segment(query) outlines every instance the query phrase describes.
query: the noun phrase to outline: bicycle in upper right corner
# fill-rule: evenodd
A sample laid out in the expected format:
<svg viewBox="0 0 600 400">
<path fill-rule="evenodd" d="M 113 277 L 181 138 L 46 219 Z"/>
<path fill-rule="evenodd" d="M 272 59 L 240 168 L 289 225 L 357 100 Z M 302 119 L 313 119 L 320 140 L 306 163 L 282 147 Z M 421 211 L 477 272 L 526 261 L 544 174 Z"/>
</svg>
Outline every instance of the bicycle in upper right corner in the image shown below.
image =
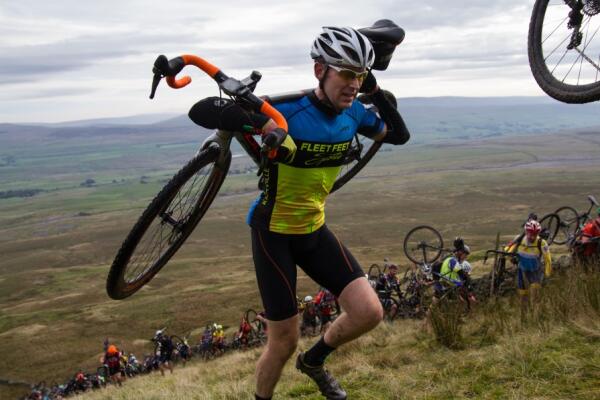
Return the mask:
<svg viewBox="0 0 600 400">
<path fill-rule="evenodd" d="M 600 29 L 600 0 L 535 0 L 529 26 L 528 45 L 529 62 L 533 75 L 540 87 L 550 96 L 557 100 L 567 103 L 586 103 L 600 100 L 600 35 L 596 35 Z"/>
</svg>

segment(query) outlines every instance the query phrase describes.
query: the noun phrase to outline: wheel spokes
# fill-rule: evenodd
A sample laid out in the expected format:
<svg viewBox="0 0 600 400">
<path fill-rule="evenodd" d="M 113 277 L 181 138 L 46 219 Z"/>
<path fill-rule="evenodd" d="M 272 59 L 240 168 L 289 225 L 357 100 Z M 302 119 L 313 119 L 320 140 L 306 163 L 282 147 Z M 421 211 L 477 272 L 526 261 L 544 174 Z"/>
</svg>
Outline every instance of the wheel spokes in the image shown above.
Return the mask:
<svg viewBox="0 0 600 400">
<path fill-rule="evenodd" d="M 600 62 L 595 62 L 596 58 L 600 59 L 600 35 L 596 35 L 600 29 L 600 17 L 596 17 L 596 14 L 573 11 L 572 7 L 561 0 L 558 4 L 551 2 L 546 9 L 543 22 L 541 42 L 543 58 L 549 73 L 565 85 L 580 86 L 597 83 L 600 75 Z M 571 17 L 574 13 L 582 16 L 579 18 Z M 576 9 L 576 2 L 572 6 Z"/>
<path fill-rule="evenodd" d="M 206 191 L 210 189 L 208 183 L 213 171 L 214 164 L 210 163 L 206 167 L 202 168 L 176 192 L 166 208 L 158 213 L 157 217 L 153 220 L 135 249 L 130 259 L 123 279 L 128 283 L 137 281 L 156 265 L 169 250 L 172 244 L 178 241 L 190 221 L 191 216 L 196 208 L 203 206 L 201 199 Z"/>
</svg>

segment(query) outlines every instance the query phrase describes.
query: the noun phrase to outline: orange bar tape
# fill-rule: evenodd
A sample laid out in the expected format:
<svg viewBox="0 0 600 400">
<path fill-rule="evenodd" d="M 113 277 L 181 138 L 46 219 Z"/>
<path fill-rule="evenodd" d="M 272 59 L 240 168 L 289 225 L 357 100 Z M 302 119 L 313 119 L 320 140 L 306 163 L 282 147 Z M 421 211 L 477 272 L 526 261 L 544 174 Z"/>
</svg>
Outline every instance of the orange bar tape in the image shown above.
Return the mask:
<svg viewBox="0 0 600 400">
<path fill-rule="evenodd" d="M 219 68 L 199 57 L 194 55 L 181 55 L 186 65 L 193 65 L 201 69 L 205 72 L 210 76 L 213 77 L 219 72 Z"/>
<path fill-rule="evenodd" d="M 263 102 L 261 107 L 260 112 L 272 118 L 277 125 L 281 128 L 287 132 L 288 128 L 287 122 L 283 116 L 274 108 L 267 102 Z"/>
</svg>

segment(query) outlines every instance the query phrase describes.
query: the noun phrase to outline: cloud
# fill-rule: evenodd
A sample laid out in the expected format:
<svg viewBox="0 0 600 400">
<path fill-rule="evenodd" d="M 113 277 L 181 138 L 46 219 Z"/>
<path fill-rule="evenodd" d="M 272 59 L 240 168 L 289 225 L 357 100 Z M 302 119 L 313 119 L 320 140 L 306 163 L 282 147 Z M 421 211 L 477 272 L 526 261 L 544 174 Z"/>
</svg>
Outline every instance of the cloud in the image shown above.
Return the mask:
<svg viewBox="0 0 600 400">
<path fill-rule="evenodd" d="M 52 100 L 44 109 L 56 108 L 60 120 L 70 119 L 69 112 L 93 117 L 94 108 L 107 112 L 104 105 L 113 103 L 116 97 L 123 100 L 118 112 L 124 113 L 128 104 L 135 113 L 154 112 L 155 108 L 144 109 L 148 103 L 132 104 L 140 95 L 147 97 L 152 63 L 157 55 L 162 53 L 170 57 L 185 53 L 194 53 L 206 58 L 231 75 L 241 77 L 254 69 L 264 72 L 261 93 L 294 90 L 314 83 L 309 55 L 311 42 L 324 25 L 368 26 L 378 19 L 390 18 L 406 30 L 406 39 L 397 50 L 389 69 L 379 75 L 381 80 L 405 87 L 407 80 L 414 79 L 418 82 L 452 80 L 452 91 L 464 87 L 466 93 L 471 93 L 471 81 L 485 82 L 485 76 L 506 79 L 530 79 L 526 55 L 527 28 L 533 0 L 476 0 L 415 2 L 406 0 L 363 0 L 295 2 L 283 0 L 267 0 L 257 4 L 236 0 L 175 0 L 159 3 L 150 3 L 144 0 L 85 2 L 78 0 L 58 0 L 51 2 L 21 0 L 0 4 L 0 110 L 0 120 L 12 119 L 8 102 Z M 182 107 L 181 93 L 160 89 L 164 107 Z M 205 89 L 214 89 L 214 84 L 190 71 L 195 81 L 193 87 L 185 92 L 205 93 Z M 496 92 L 490 78 L 489 85 L 482 84 L 478 89 L 491 95 Z M 423 95 L 436 95 L 436 85 L 429 85 Z M 81 98 L 91 92 L 95 95 L 81 104 Z M 35 120 L 37 112 L 31 111 L 31 119 Z"/>
</svg>

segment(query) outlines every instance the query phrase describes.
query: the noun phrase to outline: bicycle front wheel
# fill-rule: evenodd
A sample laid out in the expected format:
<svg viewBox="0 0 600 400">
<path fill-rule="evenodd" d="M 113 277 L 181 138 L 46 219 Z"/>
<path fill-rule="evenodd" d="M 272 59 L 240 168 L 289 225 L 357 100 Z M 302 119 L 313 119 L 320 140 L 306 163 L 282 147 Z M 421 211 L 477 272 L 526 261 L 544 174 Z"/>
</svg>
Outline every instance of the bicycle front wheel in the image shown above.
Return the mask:
<svg viewBox="0 0 600 400">
<path fill-rule="evenodd" d="M 374 281 L 378 279 L 382 274 L 381 270 L 378 264 L 372 264 L 369 269 L 368 272 L 368 280 L 372 280 Z"/>
<path fill-rule="evenodd" d="M 231 155 L 229 151 L 222 162 L 217 163 L 220 152 L 219 147 L 211 147 L 202 151 L 177 173 L 164 187 L 149 205 L 128 235 L 118 252 L 110 269 L 107 281 L 107 294 L 114 299 L 123 299 L 132 295 L 152 279 L 177 251 L 189 236 L 200 221 L 216 196 L 226 176 L 231 160 Z"/>
<path fill-rule="evenodd" d="M 408 259 L 417 264 L 428 264 L 436 261 L 441 255 L 443 248 L 443 241 L 440 233 L 433 227 L 422 225 L 423 226 L 418 226 L 409 231 L 404 240 L 403 247 L 405 253 Z"/>
<path fill-rule="evenodd" d="M 569 239 L 573 236 L 575 232 L 578 227 L 578 215 L 577 211 L 573 208 L 568 206 L 558 208 L 554 213 L 559 216 L 559 228 L 556 235 L 554 239 L 554 243 L 559 244 L 566 244 Z"/>
<path fill-rule="evenodd" d="M 545 239 L 548 245 L 552 245 L 560 227 L 560 219 L 558 215 L 554 213 L 544 215 L 540 221 L 539 221 L 542 228 L 540 235 L 543 239 Z"/>
<path fill-rule="evenodd" d="M 553 98 L 566 103 L 585 103 L 600 100 L 600 35 L 598 35 L 600 28 L 600 0 L 536 0 L 533 9 L 530 21 L 528 40 L 528 53 L 531 70 L 540 88 Z"/>
</svg>

